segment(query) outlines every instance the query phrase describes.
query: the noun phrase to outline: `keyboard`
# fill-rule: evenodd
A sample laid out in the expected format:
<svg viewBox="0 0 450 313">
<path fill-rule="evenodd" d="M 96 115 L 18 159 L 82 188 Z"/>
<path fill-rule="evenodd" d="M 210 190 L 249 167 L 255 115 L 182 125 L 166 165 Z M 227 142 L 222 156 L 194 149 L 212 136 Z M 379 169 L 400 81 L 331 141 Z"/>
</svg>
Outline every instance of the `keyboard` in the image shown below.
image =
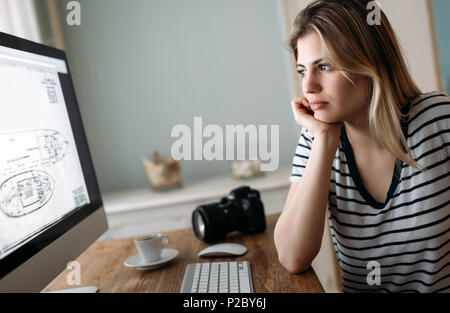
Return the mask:
<svg viewBox="0 0 450 313">
<path fill-rule="evenodd" d="M 250 265 L 248 261 L 241 261 L 231 262 L 216 262 L 189 264 L 187 266 L 185 272 L 180 293 L 253 293 L 253 288 L 251 276 Z"/>
</svg>

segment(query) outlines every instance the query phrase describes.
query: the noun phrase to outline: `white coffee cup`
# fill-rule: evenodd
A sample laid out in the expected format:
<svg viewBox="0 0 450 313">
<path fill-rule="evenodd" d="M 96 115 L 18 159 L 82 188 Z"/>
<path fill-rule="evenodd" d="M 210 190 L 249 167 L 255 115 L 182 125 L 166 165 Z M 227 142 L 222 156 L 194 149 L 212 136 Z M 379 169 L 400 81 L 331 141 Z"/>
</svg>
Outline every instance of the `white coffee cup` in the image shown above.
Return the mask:
<svg viewBox="0 0 450 313">
<path fill-rule="evenodd" d="M 163 247 L 169 244 L 170 240 L 168 236 L 160 233 L 151 234 L 140 237 L 134 239 L 135 244 L 137 248 L 141 258 L 145 262 L 154 262 L 160 260 Z M 162 239 L 166 239 L 165 243 Z"/>
</svg>

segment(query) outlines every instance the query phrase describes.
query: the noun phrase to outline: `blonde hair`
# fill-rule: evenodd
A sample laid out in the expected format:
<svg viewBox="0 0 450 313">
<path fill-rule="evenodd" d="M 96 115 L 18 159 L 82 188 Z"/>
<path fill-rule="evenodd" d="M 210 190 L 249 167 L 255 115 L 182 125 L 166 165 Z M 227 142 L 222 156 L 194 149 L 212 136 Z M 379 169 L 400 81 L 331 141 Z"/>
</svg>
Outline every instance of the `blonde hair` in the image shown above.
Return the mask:
<svg viewBox="0 0 450 313">
<path fill-rule="evenodd" d="M 314 32 L 318 35 L 324 54 L 337 70 L 341 71 L 344 76 L 351 81 L 346 72 L 360 74 L 369 79 L 369 94 L 370 98 L 369 115 L 369 122 L 372 133 L 378 142 L 400 160 L 423 172 L 423 167 L 416 162 L 411 153 L 401 127 L 401 119 L 408 119 L 411 100 L 422 94 L 409 74 L 394 32 L 385 14 L 381 11 L 380 25 L 368 25 L 367 16 L 370 12 L 367 8 L 368 0 L 316 0 L 310 4 L 298 14 L 294 22 L 293 30 L 289 39 L 289 44 L 297 61 L 298 56 L 297 49 L 297 39 Z M 407 111 L 404 115 L 401 110 Z"/>
</svg>

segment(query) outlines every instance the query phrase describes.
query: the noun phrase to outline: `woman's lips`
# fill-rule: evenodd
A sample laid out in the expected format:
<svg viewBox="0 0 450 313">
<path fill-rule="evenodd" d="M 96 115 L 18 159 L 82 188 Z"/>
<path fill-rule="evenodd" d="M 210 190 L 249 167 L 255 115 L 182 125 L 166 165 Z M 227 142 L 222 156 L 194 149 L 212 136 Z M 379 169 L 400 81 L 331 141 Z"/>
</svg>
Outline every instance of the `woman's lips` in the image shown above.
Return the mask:
<svg viewBox="0 0 450 313">
<path fill-rule="evenodd" d="M 318 110 L 324 108 L 328 102 L 312 102 L 314 103 L 310 103 L 311 109 L 315 111 L 316 110 Z"/>
</svg>

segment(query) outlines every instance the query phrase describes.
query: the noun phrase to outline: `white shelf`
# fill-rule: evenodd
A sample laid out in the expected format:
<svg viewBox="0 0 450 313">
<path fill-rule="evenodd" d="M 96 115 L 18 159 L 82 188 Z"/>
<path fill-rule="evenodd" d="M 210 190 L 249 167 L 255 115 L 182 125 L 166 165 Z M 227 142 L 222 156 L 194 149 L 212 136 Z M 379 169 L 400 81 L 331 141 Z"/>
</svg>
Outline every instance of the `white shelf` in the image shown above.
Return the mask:
<svg viewBox="0 0 450 313">
<path fill-rule="evenodd" d="M 183 187 L 166 191 L 152 191 L 150 187 L 104 194 L 103 200 L 106 213 L 110 215 L 131 211 L 152 209 L 151 208 L 174 205 L 186 202 L 199 201 L 213 199 L 218 202 L 219 198 L 225 196 L 233 189 L 240 186 L 247 185 L 260 191 L 285 187 L 290 184 L 289 179 L 291 172 L 291 167 L 286 167 L 271 172 L 267 172 L 263 175 L 249 179 L 241 180 L 234 180 L 229 174 L 205 179 L 187 181 L 183 182 Z"/>
</svg>

